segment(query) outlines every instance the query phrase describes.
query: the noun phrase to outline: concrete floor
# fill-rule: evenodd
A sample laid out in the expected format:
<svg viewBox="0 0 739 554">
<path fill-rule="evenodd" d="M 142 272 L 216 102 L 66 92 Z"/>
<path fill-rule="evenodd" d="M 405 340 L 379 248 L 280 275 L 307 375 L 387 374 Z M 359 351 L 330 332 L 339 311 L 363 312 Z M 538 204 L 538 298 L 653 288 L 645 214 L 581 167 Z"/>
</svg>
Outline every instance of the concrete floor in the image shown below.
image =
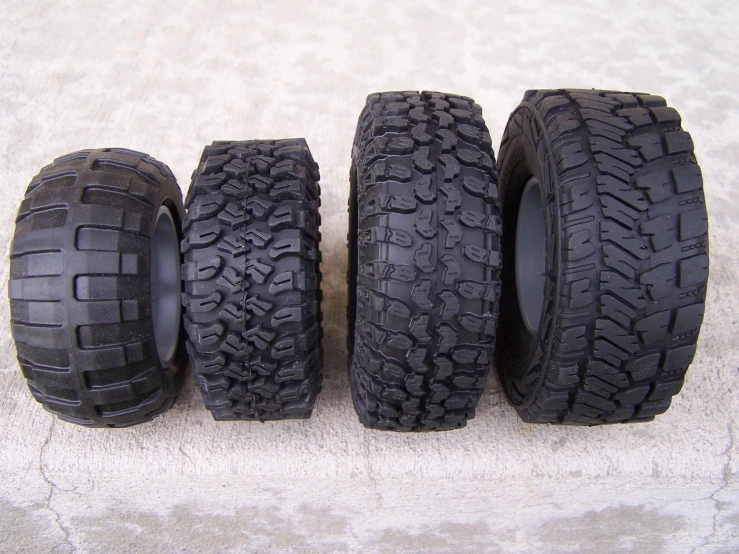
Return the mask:
<svg viewBox="0 0 739 554">
<path fill-rule="evenodd" d="M 170 165 L 185 191 L 203 145 L 215 139 L 306 137 L 322 170 L 326 380 L 313 420 L 270 424 L 212 422 L 190 380 L 175 408 L 153 422 L 126 430 L 87 430 L 57 421 L 32 400 L 18 369 L 8 325 L 8 304 L 0 304 L 0 552 L 267 552 L 271 551 L 452 552 L 739 552 L 739 340 L 739 162 L 738 42 L 739 8 L 731 1 L 612 2 L 578 1 L 557 9 L 547 0 L 520 2 L 275 2 L 5 2 L 0 19 L 0 166 L 4 196 L 0 212 L 0 281 L 8 281 L 7 253 L 17 208 L 30 177 L 56 156 L 85 147 L 123 146 L 147 152 Z M 681 113 L 703 169 L 710 218 L 711 268 L 708 303 L 697 355 L 684 388 L 668 413 L 649 424 L 586 429 L 526 425 L 506 402 L 496 378 L 491 379 L 475 420 L 459 432 L 408 436 L 367 431 L 359 426 L 350 402 L 345 343 L 346 210 L 350 146 L 359 112 L 369 91 L 423 88 L 459 92 L 478 99 L 496 145 L 509 115 L 527 88 L 561 86 L 639 90 L 664 95 Z"/>
</svg>

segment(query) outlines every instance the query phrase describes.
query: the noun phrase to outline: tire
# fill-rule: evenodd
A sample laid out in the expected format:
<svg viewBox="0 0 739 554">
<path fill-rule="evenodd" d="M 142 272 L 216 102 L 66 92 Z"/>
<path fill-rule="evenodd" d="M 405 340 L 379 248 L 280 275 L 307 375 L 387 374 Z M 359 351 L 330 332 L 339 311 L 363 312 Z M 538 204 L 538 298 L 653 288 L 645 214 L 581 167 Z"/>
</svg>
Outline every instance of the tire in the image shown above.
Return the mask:
<svg viewBox="0 0 739 554">
<path fill-rule="evenodd" d="M 401 431 L 447 430 L 463 427 L 473 415 L 488 375 L 495 338 L 500 264 L 500 228 L 495 161 L 481 109 L 471 98 L 432 92 L 392 92 L 370 95 L 359 120 L 352 156 L 349 235 L 349 318 L 351 361 L 350 376 L 354 405 L 362 424 L 371 428 Z"/>
<path fill-rule="evenodd" d="M 700 167 L 696 164 L 691 136 L 681 128 L 680 115 L 660 97 L 637 93 L 571 90 L 529 91 L 509 119 L 499 153 L 500 190 L 503 225 L 503 283 L 496 364 L 508 397 L 525 422 L 594 425 L 608 423 L 648 421 L 667 410 L 673 396 L 679 392 L 693 357 L 703 316 L 708 270 L 707 218 Z"/>
<path fill-rule="evenodd" d="M 321 385 L 321 331 L 319 254 L 320 196 L 318 168 L 304 139 L 269 141 L 215 142 L 204 150 L 186 199 L 185 237 L 181 247 L 186 259 L 183 265 L 185 325 L 189 338 L 186 345 L 205 404 L 216 420 L 257 420 L 302 419 L 310 417 Z"/>
<path fill-rule="evenodd" d="M 122 427 L 147 421 L 171 407 L 181 387 L 186 359 L 180 315 L 179 242 L 183 212 L 181 192 L 170 169 L 147 155 L 123 149 L 84 150 L 58 158 L 32 179 L 19 209 L 11 249 L 9 291 L 12 330 L 21 370 L 35 399 L 62 420 L 90 427 Z"/>
</svg>

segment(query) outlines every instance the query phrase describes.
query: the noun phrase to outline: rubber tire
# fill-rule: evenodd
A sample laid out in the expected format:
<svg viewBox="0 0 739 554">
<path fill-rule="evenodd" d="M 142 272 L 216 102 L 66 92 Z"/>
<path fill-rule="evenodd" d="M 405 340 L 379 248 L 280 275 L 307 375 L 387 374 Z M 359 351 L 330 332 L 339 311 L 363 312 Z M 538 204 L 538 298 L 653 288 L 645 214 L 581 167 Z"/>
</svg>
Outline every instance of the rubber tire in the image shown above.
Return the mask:
<svg viewBox="0 0 739 554">
<path fill-rule="evenodd" d="M 185 237 L 182 243 L 185 325 L 189 337 L 187 348 L 204 402 L 216 420 L 273 420 L 310 417 L 321 385 L 321 332 L 319 250 L 320 201 L 319 170 L 304 139 L 268 141 L 216 142 L 205 148 L 186 199 Z"/>
<path fill-rule="evenodd" d="M 160 206 L 168 207 L 178 232 L 183 215 L 182 194 L 169 167 L 141 153 L 115 148 L 79 151 L 56 159 L 31 180 L 19 210 L 11 249 L 9 291 L 12 330 L 21 369 L 34 398 L 62 420 L 90 427 L 122 427 L 147 421 L 171 407 L 181 387 L 186 363 L 183 332 L 171 360 L 159 361 L 151 315 L 150 279 L 151 239 Z"/>
<path fill-rule="evenodd" d="M 432 92 L 389 92 L 370 95 L 359 120 L 352 156 L 349 235 L 349 319 L 351 359 L 350 380 L 355 408 L 363 425 L 370 428 L 403 431 L 447 430 L 464 427 L 474 413 L 488 376 L 495 339 L 500 263 L 500 230 L 496 168 L 489 135 L 480 108 L 471 98 Z"/>
<path fill-rule="evenodd" d="M 682 129 L 680 115 L 659 96 L 637 93 L 573 90 L 529 91 L 510 118 L 501 145 L 499 162 L 503 231 L 503 284 L 496 364 L 509 399 L 525 422 L 588 425 L 651 420 L 668 409 L 672 397 L 681 390 L 687 368 L 692 361 L 703 316 L 708 271 L 707 217 L 700 169 L 696 162 L 690 135 Z M 547 239 L 545 298 L 539 327 L 533 338 L 525 331 L 519 311 L 514 270 L 517 215 L 523 186 L 532 175 L 542 184 Z"/>
</svg>

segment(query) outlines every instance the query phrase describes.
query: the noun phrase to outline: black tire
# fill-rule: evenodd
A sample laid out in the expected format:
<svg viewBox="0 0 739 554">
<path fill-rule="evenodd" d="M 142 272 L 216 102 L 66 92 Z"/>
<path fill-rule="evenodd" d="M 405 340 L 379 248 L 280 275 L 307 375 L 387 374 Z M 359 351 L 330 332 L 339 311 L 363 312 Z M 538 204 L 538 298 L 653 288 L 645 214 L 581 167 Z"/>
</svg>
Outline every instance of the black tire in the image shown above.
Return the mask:
<svg viewBox="0 0 739 554">
<path fill-rule="evenodd" d="M 463 427 L 472 416 L 487 380 L 495 338 L 500 260 L 500 228 L 495 161 L 481 109 L 471 98 L 432 92 L 392 92 L 370 95 L 359 120 L 352 156 L 349 237 L 349 319 L 351 362 L 350 376 L 354 405 L 362 424 L 371 428 L 404 431 L 446 430 Z"/>
<path fill-rule="evenodd" d="M 700 167 L 696 164 L 691 136 L 681 128 L 680 115 L 660 97 L 647 94 L 575 90 L 529 91 L 509 119 L 500 150 L 499 166 L 503 232 L 503 283 L 496 362 L 508 397 L 526 422 L 591 425 L 622 422 L 648 421 L 668 409 L 672 396 L 680 392 L 687 368 L 692 361 L 703 316 L 708 270 L 707 218 Z M 532 177 L 538 182 L 538 200 L 543 206 L 542 239 L 522 234 L 520 239 L 542 247 L 540 286 L 530 270 L 516 277 L 516 264 L 538 263 L 524 248 L 516 255 L 518 217 L 524 188 Z M 539 311 L 532 319 L 532 333 L 526 330 L 527 299 L 519 305 L 518 286 L 528 298 L 538 295 Z M 527 229 L 536 225 L 536 217 L 527 216 Z"/>
<path fill-rule="evenodd" d="M 183 212 L 181 192 L 170 169 L 147 155 L 123 149 L 84 150 L 58 158 L 32 179 L 19 210 L 11 249 L 9 291 L 12 330 L 20 366 L 34 397 L 49 411 L 70 422 L 91 427 L 122 427 L 147 421 L 171 407 L 182 384 L 186 359 L 178 300 L 180 292 L 178 243 Z M 151 298 L 157 275 L 167 278 L 166 288 L 154 287 L 163 294 Z"/>
<path fill-rule="evenodd" d="M 310 417 L 321 383 L 321 333 L 319 251 L 320 199 L 319 172 L 304 139 L 269 141 L 215 142 L 204 150 L 186 199 L 185 237 L 181 246 L 186 259 L 183 265 L 185 324 L 188 335 L 187 348 L 206 407 L 216 420 L 255 420 L 302 419 Z"/>
</svg>

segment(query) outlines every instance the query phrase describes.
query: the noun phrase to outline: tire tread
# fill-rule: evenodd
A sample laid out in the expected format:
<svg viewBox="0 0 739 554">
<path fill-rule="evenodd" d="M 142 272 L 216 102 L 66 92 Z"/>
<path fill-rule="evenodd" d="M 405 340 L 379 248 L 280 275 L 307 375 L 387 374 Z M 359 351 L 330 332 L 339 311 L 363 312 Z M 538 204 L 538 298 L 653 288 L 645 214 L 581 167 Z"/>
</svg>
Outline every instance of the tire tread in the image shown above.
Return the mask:
<svg viewBox="0 0 739 554">
<path fill-rule="evenodd" d="M 321 385 L 319 231 L 319 171 L 303 138 L 272 141 L 218 141 L 205 148 L 186 199 L 185 237 L 182 243 L 185 323 L 189 339 L 187 343 L 196 379 L 207 407 L 216 420 L 272 420 L 310 417 Z"/>
<path fill-rule="evenodd" d="M 12 329 L 20 368 L 35 399 L 63 420 L 91 427 L 123 427 L 147 421 L 171 407 L 182 384 L 181 355 L 167 371 L 159 365 L 150 318 L 149 295 L 148 273 L 150 254 L 148 227 L 156 215 L 154 208 L 166 192 L 181 211 L 180 191 L 169 168 L 145 154 L 119 149 L 98 149 L 75 152 L 58 158 L 32 179 L 19 209 L 11 251 L 9 291 Z M 88 194 L 94 189 L 119 191 L 120 201 L 112 204 Z M 107 292 L 90 296 L 79 287 L 93 283 L 102 286 Z M 138 191 L 135 197 L 124 190 Z"/>
<path fill-rule="evenodd" d="M 359 119 L 352 158 L 349 247 L 349 345 L 351 353 L 350 378 L 355 409 L 366 427 L 400 431 L 446 430 L 462 427 L 472 417 L 487 379 L 494 342 L 499 277 L 498 258 L 500 227 L 496 195 L 497 175 L 490 139 L 480 108 L 471 98 L 433 92 L 393 92 L 370 95 Z"/>
</svg>

